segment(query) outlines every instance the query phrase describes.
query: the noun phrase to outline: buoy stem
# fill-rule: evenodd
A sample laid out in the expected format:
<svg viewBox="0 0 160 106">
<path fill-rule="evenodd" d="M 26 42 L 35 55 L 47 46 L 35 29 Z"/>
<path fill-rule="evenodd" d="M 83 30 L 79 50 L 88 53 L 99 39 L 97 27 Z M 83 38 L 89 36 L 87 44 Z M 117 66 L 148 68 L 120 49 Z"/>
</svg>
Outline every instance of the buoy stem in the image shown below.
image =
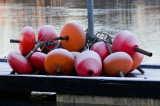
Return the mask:
<svg viewBox="0 0 160 106">
<path fill-rule="evenodd" d="M 137 47 L 133 47 L 135 48 L 133 50 L 137 52 L 141 53 L 150 57 L 152 56 L 152 53 L 144 50 Z"/>
<path fill-rule="evenodd" d="M 10 39 L 10 43 L 20 43 L 19 40 L 14 39 Z M 36 44 L 40 41 L 36 41 L 35 44 Z"/>
<path fill-rule="evenodd" d="M 57 75 L 61 75 L 61 67 L 58 67 L 57 70 Z"/>
<path fill-rule="evenodd" d="M 59 48 L 61 45 L 61 43 L 59 41 L 56 46 L 53 48 L 55 49 Z"/>
<path fill-rule="evenodd" d="M 35 47 L 27 54 L 25 58 L 28 59 L 29 59 L 32 54 L 40 47 L 43 45 L 44 45 L 45 42 L 41 42 L 37 43 Z"/>
<path fill-rule="evenodd" d="M 110 44 L 107 40 L 106 44 L 110 54 L 114 53 L 113 52 L 111 48 Z"/>
<path fill-rule="evenodd" d="M 19 43 L 19 40 L 14 39 L 10 39 L 10 43 Z"/>
<path fill-rule="evenodd" d="M 144 72 L 140 66 L 138 66 L 137 69 L 139 71 L 143 74 L 145 73 L 145 70 Z"/>
<path fill-rule="evenodd" d="M 63 37 L 54 37 L 54 40 L 69 40 L 69 37 L 67 36 Z"/>
<path fill-rule="evenodd" d="M 124 75 L 122 71 L 119 71 L 119 75 L 120 77 L 124 77 Z"/>
<path fill-rule="evenodd" d="M 10 74 L 15 74 L 15 73 L 14 69 L 11 73 L 10 71 Z"/>
</svg>

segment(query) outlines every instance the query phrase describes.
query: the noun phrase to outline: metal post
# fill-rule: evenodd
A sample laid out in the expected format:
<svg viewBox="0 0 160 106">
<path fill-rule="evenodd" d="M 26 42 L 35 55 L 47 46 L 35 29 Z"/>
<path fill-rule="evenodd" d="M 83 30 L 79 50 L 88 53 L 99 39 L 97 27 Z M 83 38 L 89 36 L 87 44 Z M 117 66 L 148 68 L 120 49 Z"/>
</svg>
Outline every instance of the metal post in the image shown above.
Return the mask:
<svg viewBox="0 0 160 106">
<path fill-rule="evenodd" d="M 88 35 L 90 39 L 91 37 L 91 41 L 94 37 L 94 23 L 93 10 L 93 0 L 88 0 Z M 92 40 L 91 42 L 93 42 Z"/>
</svg>

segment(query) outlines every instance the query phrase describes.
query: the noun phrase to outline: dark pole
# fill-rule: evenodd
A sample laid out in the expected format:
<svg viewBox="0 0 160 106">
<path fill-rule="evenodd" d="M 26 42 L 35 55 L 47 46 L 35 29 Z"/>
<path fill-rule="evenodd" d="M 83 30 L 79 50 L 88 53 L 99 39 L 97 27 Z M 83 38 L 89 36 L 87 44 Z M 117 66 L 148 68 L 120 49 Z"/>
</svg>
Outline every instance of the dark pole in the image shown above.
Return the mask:
<svg viewBox="0 0 160 106">
<path fill-rule="evenodd" d="M 93 0 L 88 0 L 88 35 L 91 41 L 92 42 L 93 42 L 94 34 L 94 20 L 93 13 L 93 9 L 94 3 L 93 5 Z"/>
</svg>

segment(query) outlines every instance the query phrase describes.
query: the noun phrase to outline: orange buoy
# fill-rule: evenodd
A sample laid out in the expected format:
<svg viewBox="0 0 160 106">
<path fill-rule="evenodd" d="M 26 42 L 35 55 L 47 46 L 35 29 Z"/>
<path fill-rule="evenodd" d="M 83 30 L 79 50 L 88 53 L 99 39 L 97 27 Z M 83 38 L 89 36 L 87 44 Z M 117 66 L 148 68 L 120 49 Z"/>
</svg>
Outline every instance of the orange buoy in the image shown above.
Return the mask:
<svg viewBox="0 0 160 106">
<path fill-rule="evenodd" d="M 128 72 L 132 72 L 133 71 L 139 66 L 143 59 L 144 55 L 140 53 L 136 52 L 132 57 L 133 63 L 133 65 L 130 71 Z"/>
<path fill-rule="evenodd" d="M 106 43 L 102 41 L 100 42 L 94 43 L 91 48 L 91 50 L 92 50 L 98 53 L 101 58 L 102 61 L 110 54 L 106 44 L 104 44 Z"/>
<path fill-rule="evenodd" d="M 32 27 L 28 26 L 24 28 L 21 32 L 19 38 L 19 49 L 22 55 L 26 56 L 34 47 L 35 45 L 36 39 L 34 29 L 33 31 Z"/>
<path fill-rule="evenodd" d="M 46 71 L 45 70 L 44 63 L 46 55 L 47 54 L 45 54 L 41 52 L 34 52 L 31 56 L 29 60 L 30 60 L 31 63 L 34 68 L 39 70 L 40 72 L 45 73 Z"/>
<path fill-rule="evenodd" d="M 78 75 L 81 76 L 99 76 L 101 74 L 102 70 L 102 64 L 100 56 L 95 52 L 90 50 L 86 51 L 85 51 L 79 54 L 76 59 L 75 62 L 75 67 Z"/>
<path fill-rule="evenodd" d="M 126 53 L 124 52 L 116 52 L 112 54 L 111 54 L 107 57 L 104 59 L 103 64 L 103 68 L 104 74 L 108 75 L 109 76 L 119 76 L 119 72 L 122 71 L 123 74 L 127 74 L 130 70 L 133 64 L 132 58 Z"/>
<path fill-rule="evenodd" d="M 49 52 L 46 57 L 45 60 L 44 65 L 47 73 L 53 75 L 71 75 L 74 70 L 74 56 L 67 50 L 59 48 L 60 49 L 55 49 Z"/>
<path fill-rule="evenodd" d="M 58 36 L 57 32 L 53 26 L 49 25 L 44 25 L 42 26 L 41 26 L 38 32 L 38 41 L 43 41 L 44 43 L 47 39 L 53 41 L 55 40 L 53 38 Z M 48 48 L 52 49 L 55 47 L 53 45 L 49 45 Z M 45 49 L 44 48 L 44 52 L 46 53 L 50 50 Z M 42 50 L 43 45 L 42 47 L 40 47 Z"/>
<path fill-rule="evenodd" d="M 12 52 L 7 56 L 7 60 L 9 64 L 14 71 L 19 74 L 32 74 L 33 72 L 32 66 L 29 61 L 30 60 L 27 60 L 24 56 L 20 54 L 15 52 Z"/>
<path fill-rule="evenodd" d="M 61 43 L 63 48 L 68 50 L 71 51 L 81 51 L 83 48 L 85 44 L 86 40 L 85 32 L 84 29 L 80 26 L 81 25 L 75 22 L 70 22 L 66 24 L 65 25 L 62 30 L 60 34 L 60 37 L 64 37 L 68 36 L 70 38 L 67 40 L 61 40 Z"/>
<path fill-rule="evenodd" d="M 74 57 L 75 60 L 76 58 L 80 53 L 81 52 L 71 52 L 71 53 Z"/>
</svg>

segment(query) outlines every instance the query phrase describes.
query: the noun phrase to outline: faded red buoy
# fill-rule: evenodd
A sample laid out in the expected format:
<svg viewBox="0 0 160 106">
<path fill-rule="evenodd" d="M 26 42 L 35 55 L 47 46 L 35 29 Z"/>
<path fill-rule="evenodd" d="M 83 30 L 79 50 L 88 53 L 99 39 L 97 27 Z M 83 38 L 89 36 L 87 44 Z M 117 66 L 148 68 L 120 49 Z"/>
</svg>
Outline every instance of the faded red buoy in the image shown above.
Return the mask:
<svg viewBox="0 0 160 106">
<path fill-rule="evenodd" d="M 100 56 L 95 52 L 93 51 L 85 51 L 81 53 L 80 53 L 77 57 L 75 61 L 75 67 L 78 75 L 81 76 L 99 76 L 101 74 L 102 70 L 102 65 Z"/>
<path fill-rule="evenodd" d="M 109 76 L 119 76 L 119 72 L 121 71 L 124 75 L 128 73 L 130 70 L 133 64 L 132 58 L 126 53 L 124 52 L 115 52 L 117 53 L 113 53 L 109 55 L 109 56 L 104 59 L 103 64 L 103 68 L 104 74 L 108 75 Z"/>
<path fill-rule="evenodd" d="M 44 25 L 41 27 L 40 28 L 38 32 L 38 41 L 43 41 L 44 43 L 47 39 L 53 41 L 55 40 L 53 38 L 58 36 L 57 32 L 53 26 L 49 25 Z M 48 48 L 52 49 L 55 47 L 53 45 L 49 45 Z M 44 52 L 46 53 L 50 50 L 45 49 Z M 42 50 L 43 45 L 41 48 Z M 47 36 L 44 36 L 45 35 Z"/>
<path fill-rule="evenodd" d="M 134 55 L 135 51 L 134 52 L 134 47 L 139 47 L 138 44 L 139 46 L 139 42 L 137 37 L 132 33 L 126 30 L 122 31 L 114 38 L 112 45 L 113 52 L 118 52 L 122 51 L 127 53 L 131 56 Z"/>
<path fill-rule="evenodd" d="M 122 51 L 127 53 L 131 56 L 134 55 L 135 52 L 139 52 L 148 56 L 152 56 L 152 53 L 149 52 L 141 49 L 139 47 L 139 43 L 138 39 L 135 34 L 132 33 L 126 30 L 122 31 L 114 38 L 112 45 L 113 52 L 118 52 Z"/>
<path fill-rule="evenodd" d="M 66 24 L 65 24 L 60 34 L 60 37 L 64 37 L 68 36 L 70 38 L 67 40 L 61 40 L 61 43 L 63 48 L 68 50 L 71 51 L 81 51 L 83 48 L 85 44 L 86 40 L 85 32 L 83 28 L 82 29 L 81 25 L 75 22 L 70 22 Z"/>
<path fill-rule="evenodd" d="M 98 53 L 101 58 L 102 61 L 110 54 L 106 44 L 104 44 L 106 43 L 102 41 L 100 42 L 94 43 L 91 48 L 91 50 L 92 50 Z"/>
<path fill-rule="evenodd" d="M 7 60 L 9 64 L 14 71 L 19 74 L 32 74 L 33 72 L 32 66 L 29 61 L 30 60 L 28 60 L 23 56 L 20 54 L 15 52 L 11 52 L 7 57 Z"/>
<path fill-rule="evenodd" d="M 33 67 L 39 70 L 40 72 L 45 73 L 46 71 L 45 70 L 44 63 L 46 55 L 46 54 L 39 52 L 35 52 L 31 55 L 30 59 L 29 59 Z"/>
<path fill-rule="evenodd" d="M 139 66 L 143 59 L 144 55 L 140 53 L 136 52 L 132 57 L 133 63 L 132 67 L 130 71 L 131 73 L 133 71 Z"/>
<path fill-rule="evenodd" d="M 32 27 L 28 26 L 24 28 L 21 32 L 19 38 L 19 49 L 22 55 L 26 56 L 34 47 L 35 45 L 36 39 L 34 29 L 33 31 Z"/>
<path fill-rule="evenodd" d="M 44 65 L 47 73 L 53 75 L 71 75 L 73 73 L 74 69 L 74 57 L 68 50 L 59 48 L 60 49 L 55 49 L 49 52 L 46 57 L 45 60 Z"/>
</svg>

